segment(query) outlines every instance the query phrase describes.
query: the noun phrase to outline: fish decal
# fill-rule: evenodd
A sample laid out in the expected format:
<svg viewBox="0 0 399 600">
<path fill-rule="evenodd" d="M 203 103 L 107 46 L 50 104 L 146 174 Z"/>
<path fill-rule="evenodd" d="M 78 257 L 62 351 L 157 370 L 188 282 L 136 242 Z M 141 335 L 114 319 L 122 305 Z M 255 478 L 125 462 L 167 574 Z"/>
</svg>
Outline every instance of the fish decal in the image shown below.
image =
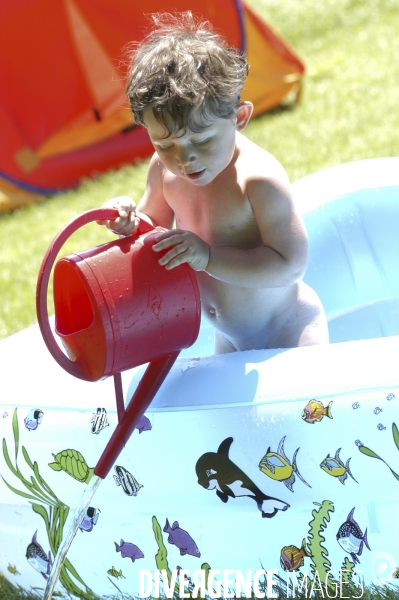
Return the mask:
<svg viewBox="0 0 399 600">
<path fill-rule="evenodd" d="M 96 525 L 99 517 L 100 510 L 92 507 L 89 507 L 79 526 L 80 531 L 92 532 L 94 525 Z"/>
<path fill-rule="evenodd" d="M 384 410 L 379 407 L 377 407 L 373 410 L 374 414 L 376 414 L 377 415 L 383 411 Z"/>
<path fill-rule="evenodd" d="M 302 477 L 298 470 L 296 462 L 296 458 L 299 448 L 295 452 L 291 463 L 284 452 L 284 447 L 285 435 L 279 443 L 276 453 L 271 452 L 270 446 L 258 465 L 260 470 L 266 475 L 272 479 L 283 482 L 286 487 L 293 493 L 293 485 L 295 481 L 295 474 L 309 487 L 311 487 Z"/>
<path fill-rule="evenodd" d="M 123 574 L 122 575 L 122 570 L 118 571 L 116 570 L 114 566 L 112 566 L 112 568 L 107 571 L 107 574 L 118 579 L 121 578 L 125 578 Z"/>
<path fill-rule="evenodd" d="M 7 569 L 11 574 L 16 575 L 20 575 L 20 574 L 15 565 L 13 567 L 10 562 L 7 567 Z"/>
<path fill-rule="evenodd" d="M 216 490 L 216 495 L 225 503 L 231 498 L 248 497 L 254 500 L 263 518 L 270 518 L 276 515 L 279 510 L 285 511 L 290 505 L 282 500 L 264 494 L 246 474 L 233 462 L 229 459 L 229 450 L 234 438 L 230 437 L 224 440 L 220 445 L 217 452 L 208 452 L 202 455 L 198 460 L 196 464 L 196 472 L 198 479 L 198 484 L 208 490 Z"/>
<path fill-rule="evenodd" d="M 348 475 L 357 483 L 358 483 L 352 474 L 350 470 L 349 465 L 351 458 L 349 458 L 345 465 L 341 460 L 339 455 L 341 448 L 336 451 L 334 458 L 329 455 L 324 459 L 320 465 L 321 469 L 330 475 L 337 478 L 343 485 L 346 480 Z"/>
<path fill-rule="evenodd" d="M 121 552 L 122 559 L 127 557 L 131 559 L 133 563 L 137 559 L 144 558 L 144 554 L 136 545 L 132 543 L 126 542 L 121 538 L 119 546 L 116 542 L 114 542 L 116 550 L 116 552 Z"/>
<path fill-rule="evenodd" d="M 386 396 L 386 400 L 389 401 L 390 401 L 395 398 L 395 394 L 391 393 L 390 393 Z"/>
<path fill-rule="evenodd" d="M 113 476 L 117 486 L 121 486 L 126 495 L 133 496 L 137 496 L 138 491 L 144 486 L 138 483 L 134 476 L 122 466 L 115 466 L 116 475 Z"/>
<path fill-rule="evenodd" d="M 367 527 L 364 534 L 363 534 L 357 522 L 353 519 L 354 507 L 350 512 L 345 522 L 340 527 L 336 536 L 337 541 L 344 551 L 350 554 L 352 559 L 355 564 L 360 562 L 358 558 L 362 553 L 364 544 L 371 551 L 367 539 Z"/>
<path fill-rule="evenodd" d="M 283 547 L 281 551 L 280 558 L 280 563 L 282 568 L 286 571 L 298 571 L 300 567 L 304 566 L 304 557 L 312 557 L 312 554 L 308 551 L 306 547 L 306 543 L 305 539 L 303 539 L 301 547 L 299 548 L 293 545 Z"/>
<path fill-rule="evenodd" d="M 47 580 L 51 570 L 52 564 L 51 553 L 49 550 L 48 556 L 45 552 L 41 545 L 37 541 L 37 530 L 33 535 L 31 543 L 27 546 L 26 553 L 26 557 L 28 561 L 34 569 L 41 573 L 42 576 Z"/>
<path fill-rule="evenodd" d="M 358 440 L 354 440 L 356 441 L 354 442 L 357 447 L 363 446 L 363 442 L 362 444 L 361 440 L 357 439 Z"/>
<path fill-rule="evenodd" d="M 152 427 L 150 420 L 144 415 L 142 415 L 139 420 L 135 428 L 139 431 L 140 435 L 143 431 L 149 431 L 153 428 Z"/>
<path fill-rule="evenodd" d="M 334 401 L 330 401 L 326 408 L 320 401 L 314 400 L 309 401 L 305 408 L 303 409 L 302 414 L 302 419 L 306 422 L 312 424 L 319 422 L 326 416 L 331 419 L 333 418 L 331 412 L 331 408 Z"/>
<path fill-rule="evenodd" d="M 173 545 L 179 548 L 181 556 L 188 554 L 196 557 L 200 557 L 201 555 L 197 546 L 193 539 L 186 530 L 180 528 L 179 524 L 176 520 L 171 527 L 167 518 L 166 523 L 163 531 L 169 534 L 168 537 L 168 542 Z"/>
<path fill-rule="evenodd" d="M 388 429 L 385 427 L 387 426 L 385 426 L 381 423 L 380 423 L 377 425 L 377 429 L 380 431 Z"/>
<path fill-rule="evenodd" d="M 352 408 L 355 409 L 356 409 L 360 408 L 360 406 L 359 402 L 355 402 L 352 404 Z"/>
<path fill-rule="evenodd" d="M 44 413 L 39 409 L 32 409 L 25 418 L 24 421 L 25 426 L 29 431 L 33 431 L 37 429 L 39 425 L 42 421 L 43 415 Z"/>
<path fill-rule="evenodd" d="M 108 418 L 107 416 L 107 412 L 105 408 L 98 407 L 96 410 L 96 413 L 93 413 L 91 421 L 92 426 L 91 429 L 91 433 L 98 435 L 105 427 L 109 426 Z"/>
</svg>

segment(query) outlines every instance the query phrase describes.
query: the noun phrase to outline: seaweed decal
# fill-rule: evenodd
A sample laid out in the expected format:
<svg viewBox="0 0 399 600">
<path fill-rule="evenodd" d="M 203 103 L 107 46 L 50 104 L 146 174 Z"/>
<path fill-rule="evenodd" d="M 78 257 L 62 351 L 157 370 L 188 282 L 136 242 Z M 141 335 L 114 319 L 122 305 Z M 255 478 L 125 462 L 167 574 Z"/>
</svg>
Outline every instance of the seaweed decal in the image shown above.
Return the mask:
<svg viewBox="0 0 399 600">
<path fill-rule="evenodd" d="M 399 476 L 390 466 L 385 460 L 372 450 L 364 445 L 358 446 L 360 452 L 367 456 L 380 460 L 388 467 L 395 478 L 399 481 Z M 394 422 L 392 425 L 392 431 L 393 439 L 397 449 L 399 450 L 399 432 L 398 428 Z"/>
<path fill-rule="evenodd" d="M 330 521 L 330 515 L 335 509 L 333 503 L 328 500 L 324 500 L 321 504 L 314 502 L 315 506 L 319 506 L 321 508 L 312 510 L 313 519 L 309 522 L 310 530 L 309 528 L 308 546 L 311 556 L 311 570 L 313 578 L 318 574 L 322 584 L 326 582 L 328 572 L 331 570 L 331 563 L 328 557 L 328 551 L 323 545 L 325 539 L 322 534 Z"/>
<path fill-rule="evenodd" d="M 40 474 L 38 465 L 36 461 L 32 462 L 25 447 L 21 447 L 23 457 L 28 467 L 33 473 L 28 480 L 18 466 L 19 440 L 19 431 L 17 409 L 15 409 L 12 420 L 12 425 L 14 441 L 15 465 L 11 460 L 6 441 L 3 437 L 3 453 L 6 464 L 13 475 L 20 481 L 27 491 L 15 488 L 1 476 L 7 487 L 14 493 L 28 500 L 34 512 L 41 516 L 44 521 L 51 553 L 55 556 L 63 536 L 63 530 L 70 508 L 58 498 Z M 68 559 L 66 559 L 61 570 L 59 579 L 67 591 L 78 597 L 88 600 L 95 597 Z M 35 535 L 28 558 L 33 558 Z"/>
<path fill-rule="evenodd" d="M 158 551 L 155 557 L 156 564 L 159 571 L 165 570 L 170 582 L 171 576 L 171 571 L 168 564 L 167 555 L 167 549 L 163 541 L 162 529 L 156 517 L 154 515 L 152 518 L 152 523 L 155 539 L 157 543 L 158 547 Z"/>
<path fill-rule="evenodd" d="M 320 585 L 322 589 L 329 590 L 335 594 L 337 587 L 341 583 L 330 576 L 334 570 L 328 557 L 328 551 L 324 545 L 325 542 L 324 531 L 330 521 L 331 515 L 335 510 L 332 502 L 328 500 L 324 500 L 321 504 L 314 502 L 314 504 L 320 508 L 311 510 L 313 518 L 309 523 L 310 527 L 306 546 L 306 539 L 303 540 L 301 549 L 291 546 L 283 548 L 281 552 L 281 558 L 284 562 L 283 569 L 289 571 L 293 571 L 293 582 L 291 582 L 291 588 L 295 591 L 295 581 L 307 590 L 308 583 L 311 587 L 311 594 L 320 589 L 314 586 Z M 341 574 L 342 582 L 346 583 L 352 592 L 359 591 L 355 584 L 353 579 L 355 562 L 346 557 L 343 562 L 340 570 Z M 298 570 L 303 564 L 303 557 L 309 557 L 311 561 L 311 576 L 308 576 L 305 570 L 305 575 Z M 344 535 L 337 536 L 337 540 L 343 539 Z M 287 557 L 291 559 L 292 566 L 287 562 Z M 291 557 L 288 555 L 287 550 L 291 550 Z M 363 534 L 360 535 L 365 543 Z M 294 574 L 296 570 L 298 575 Z M 341 530 L 341 534 L 345 533 Z"/>
</svg>

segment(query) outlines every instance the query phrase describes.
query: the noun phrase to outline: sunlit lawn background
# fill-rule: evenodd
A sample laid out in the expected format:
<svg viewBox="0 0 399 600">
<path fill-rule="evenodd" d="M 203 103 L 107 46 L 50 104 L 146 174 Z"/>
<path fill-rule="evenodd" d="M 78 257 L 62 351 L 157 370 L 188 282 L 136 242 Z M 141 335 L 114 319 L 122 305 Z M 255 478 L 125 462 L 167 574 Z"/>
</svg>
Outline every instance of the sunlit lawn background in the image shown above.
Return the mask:
<svg viewBox="0 0 399 600">
<path fill-rule="evenodd" d="M 399 154 L 399 0 L 249 0 L 253 7 L 286 38 L 305 61 L 307 69 L 301 103 L 292 109 L 277 109 L 253 120 L 245 132 L 248 137 L 274 154 L 284 165 L 292 181 L 323 168 L 350 161 L 373 157 L 394 156 Z M 139 200 L 144 187 L 147 161 L 137 167 L 129 166 L 94 179 L 84 181 L 78 189 L 49 199 L 42 203 L 23 208 L 11 214 L 0 215 L 0 291 L 0 339 L 35 323 L 34 293 L 37 274 L 42 258 L 52 238 L 69 219 L 87 209 L 99 206 L 110 197 L 127 193 Z M 109 239 L 105 230 L 93 224 L 86 227 L 65 248 L 66 252 L 93 246 Z"/>
<path fill-rule="evenodd" d="M 399 0 L 247 0 L 249 4 L 282 34 L 305 61 L 307 68 L 301 103 L 292 108 L 282 107 L 253 120 L 244 132 L 249 138 L 275 155 L 284 165 L 292 181 L 324 168 L 341 163 L 373 157 L 398 156 L 399 150 Z M 37 274 L 42 258 L 53 237 L 70 218 L 86 210 L 99 206 L 110 197 L 128 194 L 139 200 L 144 188 L 147 165 L 147 161 L 137 166 L 129 166 L 83 182 L 77 190 L 55 196 L 44 201 L 0 216 L 0 340 L 36 322 L 34 298 Z M 89 247 L 110 239 L 108 231 L 93 224 L 78 232 L 65 247 L 66 252 Z M 0 578 L 0 600 L 12 600 L 25 596 L 9 587 L 5 580 Z M 399 597 L 386 589 L 379 594 L 374 590 L 369 597 Z"/>
</svg>

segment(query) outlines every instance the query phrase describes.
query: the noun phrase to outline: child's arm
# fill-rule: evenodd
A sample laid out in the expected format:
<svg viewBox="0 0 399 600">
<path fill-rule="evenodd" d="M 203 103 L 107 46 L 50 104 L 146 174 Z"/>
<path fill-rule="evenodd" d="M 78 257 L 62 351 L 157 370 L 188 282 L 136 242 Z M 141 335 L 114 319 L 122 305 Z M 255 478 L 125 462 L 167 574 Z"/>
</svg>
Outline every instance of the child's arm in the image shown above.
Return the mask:
<svg viewBox="0 0 399 600">
<path fill-rule="evenodd" d="M 188 232 L 177 230 L 160 234 L 153 248 L 157 251 L 167 248 L 173 247 L 160 261 L 169 269 L 187 261 L 195 270 L 205 270 L 208 274 L 217 279 L 240 286 L 257 288 L 289 286 L 303 277 L 306 268 L 308 251 L 307 236 L 303 222 L 294 204 L 288 184 L 279 178 L 258 178 L 248 182 L 247 192 L 260 232 L 263 244 L 247 249 L 233 247 L 209 246 L 197 236 Z"/>
<path fill-rule="evenodd" d="M 136 209 L 136 205 L 133 199 L 128 196 L 115 197 L 104 204 L 102 208 L 113 208 L 119 211 L 119 217 L 112 221 L 110 220 L 98 221 L 98 224 L 107 226 L 113 232 L 119 235 L 129 235 L 135 232 L 138 226 L 141 214 L 145 215 L 155 227 L 158 226 L 168 229 L 172 228 L 174 216 L 173 212 L 167 204 L 163 196 L 162 187 L 162 178 L 159 158 L 155 154 L 150 162 L 147 178 L 146 188 L 143 196 Z"/>
</svg>

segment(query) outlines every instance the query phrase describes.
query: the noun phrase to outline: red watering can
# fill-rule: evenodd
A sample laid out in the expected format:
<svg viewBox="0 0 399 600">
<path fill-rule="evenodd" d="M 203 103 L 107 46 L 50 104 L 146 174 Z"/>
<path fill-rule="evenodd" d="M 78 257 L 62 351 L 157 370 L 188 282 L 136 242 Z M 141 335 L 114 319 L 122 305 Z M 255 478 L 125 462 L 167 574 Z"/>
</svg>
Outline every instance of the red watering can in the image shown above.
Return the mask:
<svg viewBox="0 0 399 600">
<path fill-rule="evenodd" d="M 63 344 L 68 356 L 59 347 L 50 326 L 47 309 L 47 291 L 50 274 L 58 253 L 69 236 L 86 223 L 102 219 L 115 219 L 119 212 L 109 209 L 96 209 L 84 213 L 71 221 L 58 233 L 47 251 L 40 268 L 36 292 L 36 308 L 40 329 L 48 349 L 57 362 L 70 374 L 88 381 L 95 381 L 113 375 L 115 386 L 118 423 L 94 470 L 92 477 L 77 509 L 68 516 L 68 531 L 60 543 L 46 587 L 44 598 L 50 600 L 66 554 L 99 483 L 106 477 L 141 417 L 148 407 L 182 349 L 191 346 L 197 338 L 200 324 L 200 297 L 195 274 L 186 263 L 170 271 L 159 265 L 157 255 L 152 249 L 154 230 L 151 224 L 142 219 L 136 234 L 59 259 L 54 270 L 54 283 L 55 329 Z M 122 388 L 121 371 L 149 362 L 138 386 L 125 410 Z"/>
<path fill-rule="evenodd" d="M 55 329 L 63 344 L 68 356 L 59 348 L 49 323 L 47 305 L 47 290 L 52 267 L 61 248 L 70 235 L 83 225 L 96 220 L 116 219 L 118 211 L 109 209 L 96 209 L 84 213 L 68 223 L 53 240 L 42 262 L 37 283 L 36 303 L 39 326 L 45 342 L 54 359 L 70 374 L 87 381 L 95 381 L 113 375 L 114 379 L 118 417 L 118 424 L 99 460 L 79 506 L 68 517 L 68 531 L 60 543 L 46 587 L 44 600 L 51 600 L 53 590 L 67 552 L 98 485 L 105 478 L 133 431 L 138 421 L 150 404 L 181 350 L 193 344 L 198 335 L 200 323 L 200 297 L 195 274 L 186 263 L 168 272 L 158 263 L 159 253 L 153 253 L 154 227 L 142 218 L 137 232 L 133 235 L 59 259 L 54 270 L 54 282 Z M 121 371 L 149 362 L 138 386 L 125 410 L 121 379 Z"/>
<path fill-rule="evenodd" d="M 155 232 L 153 226 L 142 218 L 135 234 L 59 259 L 54 270 L 54 283 L 55 329 L 65 348 L 68 356 L 59 347 L 49 324 L 47 306 L 47 291 L 50 274 L 59 251 L 69 236 L 86 223 L 102 219 L 116 219 L 118 212 L 112 209 L 95 209 L 82 214 L 68 223 L 56 236 L 45 255 L 39 273 L 36 298 L 38 322 L 45 342 L 54 359 L 70 374 L 87 381 L 95 381 L 114 375 L 119 422 L 93 473 L 102 478 L 106 476 L 136 425 L 155 395 L 181 350 L 193 344 L 198 335 L 200 323 L 200 297 L 195 273 L 186 263 L 170 271 L 158 264 L 159 254 L 152 250 Z M 145 363 L 149 364 L 126 410 L 124 405 L 120 372 Z"/>
</svg>

